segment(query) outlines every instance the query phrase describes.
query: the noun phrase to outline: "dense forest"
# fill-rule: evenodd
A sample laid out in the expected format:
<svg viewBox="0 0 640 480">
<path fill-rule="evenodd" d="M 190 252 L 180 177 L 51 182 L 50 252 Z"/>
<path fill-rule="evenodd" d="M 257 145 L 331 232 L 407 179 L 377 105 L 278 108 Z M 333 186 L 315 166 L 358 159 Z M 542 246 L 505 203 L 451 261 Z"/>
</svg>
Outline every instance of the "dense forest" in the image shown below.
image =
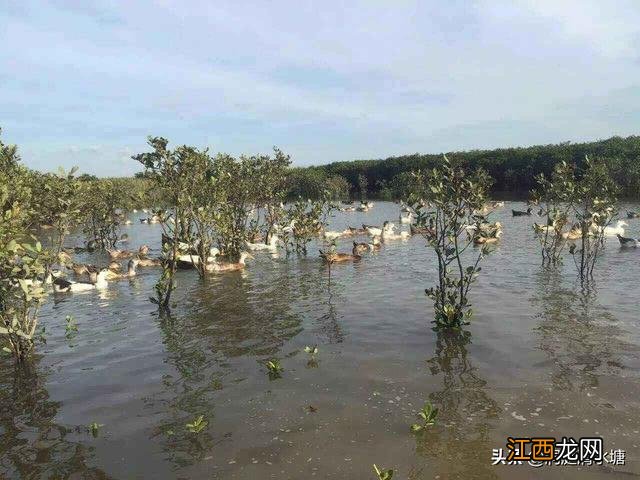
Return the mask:
<svg viewBox="0 0 640 480">
<path fill-rule="evenodd" d="M 640 198 L 640 136 L 614 137 L 606 140 L 584 143 L 567 142 L 555 145 L 546 145 L 518 148 L 507 148 L 446 153 L 449 158 L 458 160 L 471 169 L 480 167 L 487 171 L 494 180 L 493 193 L 498 195 L 526 197 L 535 184 L 535 176 L 540 173 L 549 175 L 555 164 L 563 160 L 581 166 L 586 156 L 605 160 L 614 179 L 620 187 L 623 197 Z M 291 197 L 315 197 L 327 189 L 334 198 L 362 198 L 395 199 L 405 197 L 411 172 L 420 169 L 432 168 L 441 162 L 442 154 L 416 154 L 382 159 L 345 161 L 319 166 L 291 169 L 289 193 Z"/>
</svg>

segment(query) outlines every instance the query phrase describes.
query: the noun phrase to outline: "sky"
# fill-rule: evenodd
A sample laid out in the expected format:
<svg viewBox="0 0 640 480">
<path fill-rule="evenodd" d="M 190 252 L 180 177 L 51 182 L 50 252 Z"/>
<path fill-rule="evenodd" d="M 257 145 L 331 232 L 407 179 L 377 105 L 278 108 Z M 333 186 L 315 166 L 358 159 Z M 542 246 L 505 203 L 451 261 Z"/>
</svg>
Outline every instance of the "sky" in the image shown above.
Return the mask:
<svg viewBox="0 0 640 480">
<path fill-rule="evenodd" d="M 142 169 L 130 156 L 147 150 L 146 136 L 164 136 L 174 145 L 187 144 L 236 155 L 269 153 L 275 145 L 291 155 L 295 166 L 398 155 L 591 140 L 637 134 L 640 123 L 640 3 L 636 0 L 584 0 L 314 1 L 203 1 L 191 0 L 121 1 L 5 0 L 0 3 L 0 113 L 3 142 L 18 144 L 25 165 L 47 171 L 79 165 L 81 171 L 101 176 L 125 176 Z"/>
</svg>

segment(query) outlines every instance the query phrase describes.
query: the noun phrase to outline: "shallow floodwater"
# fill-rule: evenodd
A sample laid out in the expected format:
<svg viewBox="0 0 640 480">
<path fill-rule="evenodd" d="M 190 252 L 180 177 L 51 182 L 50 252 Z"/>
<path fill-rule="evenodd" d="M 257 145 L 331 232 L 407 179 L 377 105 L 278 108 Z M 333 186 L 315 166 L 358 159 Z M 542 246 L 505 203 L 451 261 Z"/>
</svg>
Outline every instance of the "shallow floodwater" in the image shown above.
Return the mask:
<svg viewBox="0 0 640 480">
<path fill-rule="evenodd" d="M 537 217 L 511 217 L 511 208 L 524 209 L 524 203 L 510 202 L 492 216 L 504 224 L 504 240 L 483 263 L 483 271 L 471 294 L 475 314 L 466 334 L 440 337 L 431 330 L 432 306 L 423 290 L 435 282 L 435 258 L 421 237 L 391 243 L 355 264 L 333 266 L 329 289 L 327 268 L 321 264 L 314 244 L 307 258 L 256 253 L 245 272 L 212 276 L 203 284 L 194 271 L 180 271 L 172 318 L 159 318 L 149 300 L 159 270 L 145 267 L 135 279 L 113 282 L 105 292 L 50 296 L 41 313 L 47 342 L 39 346 L 32 372 L 15 373 L 9 358 L 0 359 L 0 478 L 233 479 L 375 478 L 371 464 L 395 469 L 394 479 L 632 478 L 640 475 L 640 330 L 638 326 L 640 250 L 622 251 L 615 238 L 610 239 L 590 291 L 581 289 L 569 258 L 562 273 L 543 271 L 531 224 Z M 507 437 L 603 437 L 605 450 L 626 449 L 626 465 L 566 466 L 492 465 L 492 449 L 504 448 Z M 331 229 L 398 219 L 398 205 L 378 202 L 369 213 L 338 213 L 331 221 Z M 409 433 L 416 412 L 427 399 L 441 409 L 437 424 L 420 436 Z M 139 224 L 132 213 L 135 224 L 124 228 L 131 238 L 129 249 L 148 242 L 158 253 L 160 226 Z M 279 358 L 284 368 L 281 378 L 270 380 L 262 363 L 269 358 Z M 188 432 L 184 426 L 201 414 L 209 424 L 198 434 Z M 65 317 L 72 314 L 78 325 L 78 332 L 65 337 Z M 640 237 L 640 220 L 628 220 L 627 236 Z M 314 363 L 302 348 L 317 344 L 319 351 Z M 350 251 L 351 239 L 338 241 L 338 251 Z M 99 263 L 107 258 L 98 254 L 78 259 Z M 94 438 L 86 426 L 94 422 L 102 425 Z"/>
</svg>

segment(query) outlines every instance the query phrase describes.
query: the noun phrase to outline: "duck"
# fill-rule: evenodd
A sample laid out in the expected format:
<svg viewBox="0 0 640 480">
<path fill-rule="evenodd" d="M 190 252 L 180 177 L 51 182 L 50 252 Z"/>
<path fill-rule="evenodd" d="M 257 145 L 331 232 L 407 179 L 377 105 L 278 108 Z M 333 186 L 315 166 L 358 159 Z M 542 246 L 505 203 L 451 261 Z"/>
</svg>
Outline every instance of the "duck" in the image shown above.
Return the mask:
<svg viewBox="0 0 640 480">
<path fill-rule="evenodd" d="M 373 208 L 373 203 L 369 201 L 361 201 L 360 205 L 357 207 L 357 211 L 366 212 Z"/>
<path fill-rule="evenodd" d="M 473 243 L 476 245 L 488 244 L 495 243 L 499 241 L 501 236 L 502 236 L 502 231 L 500 230 L 496 232 L 494 236 L 485 236 L 482 233 L 473 239 Z"/>
<path fill-rule="evenodd" d="M 581 238 L 582 236 L 582 231 L 579 225 L 574 225 L 569 231 L 565 232 L 562 233 L 562 238 L 566 239 L 567 240 L 577 240 Z"/>
<path fill-rule="evenodd" d="M 136 252 L 125 250 L 110 249 L 106 249 L 109 255 L 112 260 L 123 259 L 129 258 L 135 256 Z M 147 245 L 143 245 L 139 247 L 137 254 L 142 257 L 146 256 L 150 250 Z"/>
<path fill-rule="evenodd" d="M 141 218 L 139 219 L 140 223 L 145 224 L 150 224 L 151 222 L 150 223 L 150 218 Z"/>
<path fill-rule="evenodd" d="M 476 234 L 482 237 L 495 237 L 498 232 L 502 235 L 502 225 L 500 222 L 490 223 L 485 221 L 481 221 L 475 224 L 469 225 L 464 227 L 466 231 L 470 236 Z"/>
<path fill-rule="evenodd" d="M 381 249 L 381 242 L 380 237 L 373 237 L 372 242 L 357 242 L 353 241 L 353 253 L 360 255 L 365 252 L 370 251 L 375 251 Z"/>
<path fill-rule="evenodd" d="M 252 243 L 248 241 L 245 242 L 248 250 L 253 251 L 277 251 L 277 244 L 279 240 L 278 236 L 275 234 L 273 234 L 268 244 L 266 243 Z"/>
<path fill-rule="evenodd" d="M 534 231 L 539 234 L 548 233 L 552 233 L 556 232 L 556 224 L 553 223 L 549 225 L 545 225 L 539 224 L 534 222 L 533 227 Z"/>
<path fill-rule="evenodd" d="M 344 235 L 344 231 L 324 231 L 323 236 L 326 240 L 334 240 Z"/>
<path fill-rule="evenodd" d="M 117 279 L 134 277 L 137 273 L 136 269 L 139 263 L 139 259 L 135 258 L 134 259 L 130 259 L 127 265 L 127 271 L 123 273 L 119 273 L 112 270 L 108 268 L 107 275 L 107 280 L 113 280 Z"/>
<path fill-rule="evenodd" d="M 640 244 L 640 240 L 632 238 L 626 238 L 619 234 L 616 234 L 617 237 L 619 241 L 622 248 L 637 248 Z"/>
<path fill-rule="evenodd" d="M 625 232 L 624 227 L 629 225 L 625 221 L 621 220 L 618 220 L 615 227 L 608 226 L 604 227 L 592 226 L 591 230 L 595 235 L 600 229 L 604 236 L 609 237 L 615 236 L 617 235 L 624 236 Z"/>
<path fill-rule="evenodd" d="M 191 253 L 186 254 L 182 254 L 177 256 L 178 266 L 182 268 L 190 268 L 194 266 L 199 264 L 200 260 L 199 254 Z M 216 247 L 211 247 L 209 251 L 209 255 L 207 258 L 207 264 L 215 263 L 216 257 L 220 254 L 220 250 Z"/>
<path fill-rule="evenodd" d="M 383 231 L 387 229 L 392 229 L 396 226 L 394 224 L 389 222 L 390 221 L 385 221 L 381 227 L 363 224 L 362 226 L 366 233 L 372 236 L 381 236 Z"/>
<path fill-rule="evenodd" d="M 157 258 L 142 258 L 138 257 L 139 263 L 138 261 L 138 266 L 141 267 L 146 267 L 159 266 L 162 264 L 162 260 Z"/>
<path fill-rule="evenodd" d="M 108 288 L 108 283 L 107 279 L 108 273 L 108 269 L 104 268 L 96 275 L 95 282 L 77 282 L 66 280 L 60 277 L 54 278 L 53 283 L 54 291 L 59 293 L 74 292 L 80 292 Z"/>
<path fill-rule="evenodd" d="M 351 254 L 343 253 L 329 252 L 325 252 L 319 249 L 320 255 L 324 262 L 329 264 L 338 263 L 357 261 L 361 260 L 362 256 L 356 252 L 357 251 L 355 243 Z"/>
<path fill-rule="evenodd" d="M 87 274 L 88 275 L 93 272 L 97 272 L 97 267 L 91 264 L 71 263 L 71 267 L 70 267 L 73 271 L 75 275 L 80 276 Z"/>
<path fill-rule="evenodd" d="M 512 208 L 512 216 L 530 216 L 532 215 L 532 211 L 531 207 L 528 207 L 526 211 L 522 211 L 514 210 Z"/>
<path fill-rule="evenodd" d="M 116 261 L 111 261 L 108 266 L 108 269 L 115 272 L 120 272 L 122 269 L 122 267 L 120 263 Z"/>
<path fill-rule="evenodd" d="M 400 223 L 403 224 L 411 224 L 413 220 L 413 214 L 410 210 L 406 215 L 400 215 Z"/>
<path fill-rule="evenodd" d="M 363 228 L 359 228 L 348 226 L 346 230 L 345 228 L 344 234 L 348 236 L 366 235 L 367 231 Z"/>
<path fill-rule="evenodd" d="M 124 224 L 127 225 L 131 225 L 133 224 L 132 220 L 128 219 L 126 220 L 125 220 Z"/>
<path fill-rule="evenodd" d="M 636 212 L 632 211 L 627 211 L 627 218 L 629 219 L 640 218 L 640 214 Z"/>
<path fill-rule="evenodd" d="M 397 234 L 393 231 L 393 227 L 389 229 L 383 229 L 381 234 L 381 238 L 383 242 L 395 240 L 407 240 L 411 236 L 410 232 L 406 231 L 402 231 Z"/>
<path fill-rule="evenodd" d="M 494 209 L 501 208 L 505 206 L 505 202 L 503 201 L 495 201 L 497 202 L 493 202 L 493 207 Z"/>
<path fill-rule="evenodd" d="M 253 259 L 254 257 L 248 252 L 242 252 L 239 259 L 237 263 L 229 262 L 217 262 L 207 263 L 205 268 L 207 272 L 213 272 L 215 273 L 222 272 L 239 271 L 244 269 L 246 265 L 246 259 L 249 258 Z"/>
</svg>

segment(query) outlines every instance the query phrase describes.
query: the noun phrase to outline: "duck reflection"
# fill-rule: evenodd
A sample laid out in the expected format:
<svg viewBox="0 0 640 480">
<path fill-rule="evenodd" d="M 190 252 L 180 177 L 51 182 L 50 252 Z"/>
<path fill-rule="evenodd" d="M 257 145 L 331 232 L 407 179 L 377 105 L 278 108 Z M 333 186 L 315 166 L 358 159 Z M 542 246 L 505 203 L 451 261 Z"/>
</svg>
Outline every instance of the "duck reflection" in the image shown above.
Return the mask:
<svg viewBox="0 0 640 480">
<path fill-rule="evenodd" d="M 85 435 L 83 427 L 69 428 L 55 423 L 55 418 L 61 406 L 60 402 L 52 401 L 45 386 L 46 376 L 39 372 L 38 359 L 34 358 L 29 369 L 20 368 L 14 369 L 9 358 L 0 360 L 0 478 L 30 479 L 53 478 L 109 479 L 108 475 L 100 469 L 88 465 L 92 460 L 93 448 L 78 440 L 78 432 Z"/>
<path fill-rule="evenodd" d="M 487 383 L 479 374 L 468 355 L 468 347 L 471 343 L 471 334 L 467 332 L 448 332 L 437 334 L 434 356 L 427 361 L 431 374 L 442 378 L 442 387 L 429 395 L 429 401 L 440 410 L 435 428 L 431 427 L 416 435 L 416 453 L 429 457 L 430 465 L 445 478 L 497 478 L 489 460 L 493 446 L 490 433 L 496 426 L 492 424 L 499 416 L 501 410 L 496 401 L 487 394 Z M 423 478 L 417 471 L 414 478 Z M 434 473 L 433 468 L 429 468 L 430 472 Z"/>
</svg>

